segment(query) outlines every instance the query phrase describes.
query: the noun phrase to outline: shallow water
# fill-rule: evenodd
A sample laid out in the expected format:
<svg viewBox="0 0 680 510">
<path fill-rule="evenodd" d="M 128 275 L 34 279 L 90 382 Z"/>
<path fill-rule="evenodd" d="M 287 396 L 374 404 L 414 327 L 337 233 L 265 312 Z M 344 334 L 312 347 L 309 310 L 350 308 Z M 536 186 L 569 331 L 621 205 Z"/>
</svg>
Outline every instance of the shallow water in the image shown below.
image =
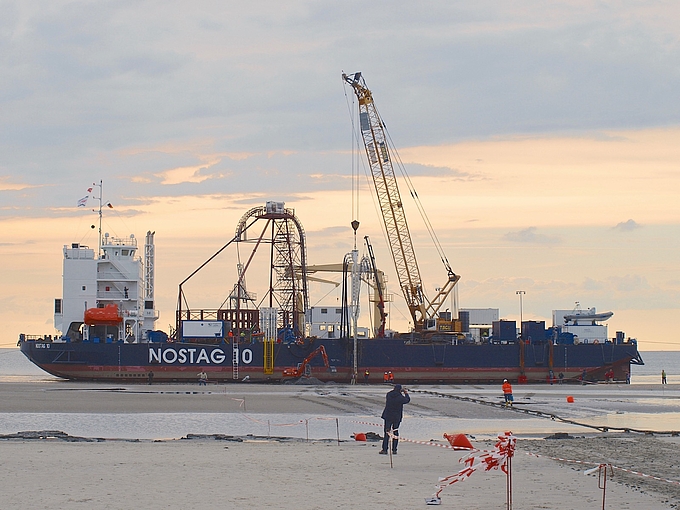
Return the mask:
<svg viewBox="0 0 680 510">
<path fill-rule="evenodd" d="M 172 413 L 103 414 L 71 413 L 1 413 L 0 418 L 0 433 L 7 434 L 20 431 L 49 430 L 59 430 L 74 436 L 109 438 L 140 439 L 158 439 L 179 438 L 189 434 L 223 434 L 241 436 L 279 436 L 315 439 L 333 439 L 337 438 L 336 417 L 330 416 L 313 417 L 294 414 Z M 478 439 L 494 438 L 502 430 L 522 430 L 522 436 L 538 437 L 556 432 L 586 433 L 587 429 L 543 419 L 523 419 L 487 420 L 480 421 L 469 419 L 411 417 L 407 415 L 400 429 L 402 435 L 410 439 L 424 441 L 432 439 L 441 440 L 444 433 L 472 433 Z M 355 432 L 374 432 L 382 434 L 381 428 L 356 422 L 381 423 L 375 416 L 356 415 L 337 418 L 340 439 L 347 440 Z"/>
</svg>

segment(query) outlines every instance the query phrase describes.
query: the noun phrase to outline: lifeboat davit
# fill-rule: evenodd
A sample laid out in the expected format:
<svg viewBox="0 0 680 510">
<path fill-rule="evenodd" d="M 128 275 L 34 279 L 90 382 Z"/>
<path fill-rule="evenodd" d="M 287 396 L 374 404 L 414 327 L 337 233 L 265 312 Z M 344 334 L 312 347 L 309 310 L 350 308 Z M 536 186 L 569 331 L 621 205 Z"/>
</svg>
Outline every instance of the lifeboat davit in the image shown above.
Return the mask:
<svg viewBox="0 0 680 510">
<path fill-rule="evenodd" d="M 92 326 L 97 325 L 119 325 L 122 321 L 122 317 L 119 313 L 117 304 L 109 304 L 102 308 L 90 308 L 85 311 L 84 316 L 84 322 L 88 325 Z"/>
</svg>

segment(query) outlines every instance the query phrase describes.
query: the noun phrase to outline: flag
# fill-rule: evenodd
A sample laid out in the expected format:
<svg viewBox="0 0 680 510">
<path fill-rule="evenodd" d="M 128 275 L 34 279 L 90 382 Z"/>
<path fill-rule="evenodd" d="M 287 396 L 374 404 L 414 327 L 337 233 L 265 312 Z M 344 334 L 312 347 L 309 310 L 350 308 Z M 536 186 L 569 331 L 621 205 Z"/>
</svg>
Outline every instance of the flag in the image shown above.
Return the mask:
<svg viewBox="0 0 680 510">
<path fill-rule="evenodd" d="M 88 193 L 91 193 L 93 189 L 92 187 L 89 187 L 87 190 Z"/>
<path fill-rule="evenodd" d="M 85 207 L 89 198 L 89 195 L 86 196 L 78 200 L 77 205 L 79 207 Z"/>
<path fill-rule="evenodd" d="M 110 202 L 106 202 L 108 203 L 106 204 L 109 208 L 113 209 L 113 206 Z"/>
</svg>

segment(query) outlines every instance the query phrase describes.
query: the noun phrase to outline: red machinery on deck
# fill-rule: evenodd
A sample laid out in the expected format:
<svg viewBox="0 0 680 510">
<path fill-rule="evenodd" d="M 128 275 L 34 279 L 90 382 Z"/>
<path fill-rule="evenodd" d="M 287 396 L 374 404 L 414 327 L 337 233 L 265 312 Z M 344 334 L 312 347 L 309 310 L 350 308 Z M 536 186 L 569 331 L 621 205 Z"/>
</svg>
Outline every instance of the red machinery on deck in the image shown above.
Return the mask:
<svg viewBox="0 0 680 510">
<path fill-rule="evenodd" d="M 297 367 L 285 368 L 283 371 L 283 377 L 291 377 L 298 378 L 305 375 L 305 370 L 309 363 L 313 358 L 319 354 L 321 354 L 326 368 L 330 369 L 329 360 L 324 346 L 321 345 L 307 356 Z"/>
</svg>

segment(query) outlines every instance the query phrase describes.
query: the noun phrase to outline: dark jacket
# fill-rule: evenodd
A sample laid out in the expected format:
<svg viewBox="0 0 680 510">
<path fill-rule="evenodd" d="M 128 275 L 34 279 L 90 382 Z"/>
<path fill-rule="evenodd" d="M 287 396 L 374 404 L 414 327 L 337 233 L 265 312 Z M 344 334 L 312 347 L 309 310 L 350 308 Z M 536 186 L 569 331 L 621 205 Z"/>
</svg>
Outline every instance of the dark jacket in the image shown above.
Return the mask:
<svg viewBox="0 0 680 510">
<path fill-rule="evenodd" d="M 403 405 L 410 402 L 410 398 L 408 394 L 403 394 L 398 390 L 394 389 L 386 394 L 386 405 L 381 417 L 383 420 L 401 421 L 403 414 Z"/>
</svg>

